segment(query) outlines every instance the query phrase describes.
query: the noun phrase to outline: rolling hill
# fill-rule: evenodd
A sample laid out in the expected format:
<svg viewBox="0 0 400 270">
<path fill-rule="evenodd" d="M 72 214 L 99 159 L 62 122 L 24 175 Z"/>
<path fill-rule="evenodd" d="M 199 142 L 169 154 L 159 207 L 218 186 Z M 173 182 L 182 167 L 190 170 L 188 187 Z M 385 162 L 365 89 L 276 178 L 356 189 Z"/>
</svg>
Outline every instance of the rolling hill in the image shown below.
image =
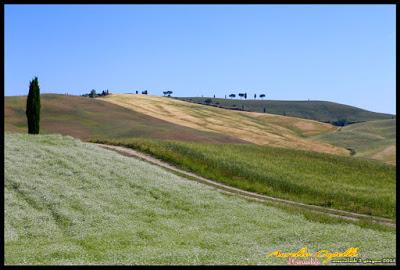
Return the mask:
<svg viewBox="0 0 400 270">
<path fill-rule="evenodd" d="M 56 94 L 43 94 L 41 97 L 41 133 L 58 133 L 71 136 L 85 140 L 92 138 L 124 138 L 137 137 L 198 141 L 220 143 L 248 143 L 244 141 L 231 136 L 213 132 L 208 132 L 178 125 L 134 111 L 97 99 L 75 96 L 68 96 Z M 5 130 L 12 132 L 27 132 L 27 124 L 25 112 L 26 102 L 26 96 L 7 96 L 5 99 Z"/>
<path fill-rule="evenodd" d="M 373 120 L 392 119 L 393 115 L 373 112 L 347 105 L 325 101 L 291 101 L 269 100 L 248 100 L 228 99 L 218 98 L 196 97 L 178 97 L 177 99 L 208 105 L 205 101 L 207 99 L 211 99 L 210 105 L 231 109 L 244 109 L 245 111 L 262 112 L 265 108 L 267 113 L 273 114 L 290 116 L 331 123 L 345 119 L 349 122 L 360 122 Z"/>
<path fill-rule="evenodd" d="M 191 103 L 171 98 L 145 95 L 125 94 L 113 94 L 100 99 L 118 105 L 143 114 L 179 125 L 203 131 L 214 132 L 227 135 L 255 144 L 298 149 L 342 155 L 349 155 L 349 150 L 339 147 L 333 146 L 327 143 L 316 141 L 311 141 L 307 138 L 314 136 L 332 132 L 338 128 L 329 124 L 297 118 L 262 113 L 234 111 Z"/>
<path fill-rule="evenodd" d="M 359 248 L 358 259 L 396 257 L 396 232 L 364 228 L 353 224 L 316 222 L 308 219 L 300 212 L 291 212 L 264 204 L 222 194 L 211 188 L 175 175 L 160 168 L 133 158 L 129 158 L 72 138 L 58 135 L 33 135 L 5 133 L 4 228 L 4 263 L 17 265 L 24 264 L 110 264 L 114 265 L 151 264 L 287 264 L 287 258 L 268 257 L 266 254 L 279 249 L 285 252 L 292 252 L 306 246 L 312 253 L 325 248 L 335 252 L 342 252 L 351 247 Z"/>
<path fill-rule="evenodd" d="M 122 95 L 116 94 L 103 98 L 94 99 L 76 96 L 69 96 L 54 94 L 43 94 L 42 99 L 42 112 L 41 129 L 42 133 L 58 133 L 75 137 L 83 140 L 96 139 L 126 139 L 134 137 L 168 140 L 207 142 L 212 143 L 251 143 L 307 150 L 344 155 L 352 154 L 356 157 L 369 158 L 383 161 L 390 164 L 395 164 L 396 158 L 395 119 L 371 121 L 349 125 L 344 127 L 337 127 L 324 123 L 292 117 L 288 117 L 270 114 L 234 111 L 191 103 L 169 98 L 143 95 Z M 5 130 L 13 132 L 27 132 L 25 112 L 26 97 L 21 96 L 5 97 Z"/>
<path fill-rule="evenodd" d="M 338 146 L 352 149 L 353 156 L 362 157 L 380 160 L 392 164 L 396 163 L 396 119 L 390 119 L 388 120 L 377 120 L 354 124 L 340 128 L 335 132 L 318 136 L 315 138 Z"/>
</svg>

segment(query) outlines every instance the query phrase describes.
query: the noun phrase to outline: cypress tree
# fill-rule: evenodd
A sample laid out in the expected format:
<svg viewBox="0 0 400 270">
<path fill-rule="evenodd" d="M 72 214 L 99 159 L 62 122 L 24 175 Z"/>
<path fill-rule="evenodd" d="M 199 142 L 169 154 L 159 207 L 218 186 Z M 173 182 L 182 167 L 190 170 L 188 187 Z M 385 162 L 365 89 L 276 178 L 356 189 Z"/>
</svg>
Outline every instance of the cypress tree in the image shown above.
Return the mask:
<svg viewBox="0 0 400 270">
<path fill-rule="evenodd" d="M 30 83 L 28 96 L 27 98 L 26 113 L 28 125 L 28 133 L 31 134 L 39 134 L 40 112 L 41 105 L 40 104 L 40 90 L 37 77 L 35 77 Z"/>
</svg>

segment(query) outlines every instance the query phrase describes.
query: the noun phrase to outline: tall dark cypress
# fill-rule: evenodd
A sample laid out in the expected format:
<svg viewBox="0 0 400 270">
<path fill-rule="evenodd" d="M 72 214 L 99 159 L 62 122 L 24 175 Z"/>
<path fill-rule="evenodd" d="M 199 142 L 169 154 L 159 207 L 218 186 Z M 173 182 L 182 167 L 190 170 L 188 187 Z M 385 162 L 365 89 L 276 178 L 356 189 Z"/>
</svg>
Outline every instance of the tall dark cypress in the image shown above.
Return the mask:
<svg viewBox="0 0 400 270">
<path fill-rule="evenodd" d="M 28 124 L 28 133 L 31 134 L 39 134 L 40 112 L 41 105 L 40 104 L 40 90 L 37 77 L 35 77 L 30 83 L 28 96 L 27 99 L 26 113 Z"/>
</svg>

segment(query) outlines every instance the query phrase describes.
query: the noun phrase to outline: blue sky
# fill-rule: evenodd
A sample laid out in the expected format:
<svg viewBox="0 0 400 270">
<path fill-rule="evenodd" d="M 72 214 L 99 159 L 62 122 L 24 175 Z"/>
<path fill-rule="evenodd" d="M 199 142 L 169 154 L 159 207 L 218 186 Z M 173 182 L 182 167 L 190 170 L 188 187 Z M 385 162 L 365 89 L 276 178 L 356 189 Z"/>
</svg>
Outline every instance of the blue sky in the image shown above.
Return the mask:
<svg viewBox="0 0 400 270">
<path fill-rule="evenodd" d="M 112 92 L 132 92 L 136 90 L 149 90 L 150 94 L 161 95 L 163 90 L 172 90 L 176 96 L 210 96 L 215 94 L 218 98 L 230 93 L 247 92 L 250 97 L 255 93 L 266 93 L 268 99 L 285 100 L 329 100 L 380 112 L 395 113 L 396 108 L 395 45 L 395 5 L 129 5 L 5 5 L 5 95 L 25 95 L 28 90 L 28 85 L 33 76 L 38 76 L 42 93 L 60 93 L 81 94 L 93 89 L 99 90 L 108 89 Z"/>
</svg>

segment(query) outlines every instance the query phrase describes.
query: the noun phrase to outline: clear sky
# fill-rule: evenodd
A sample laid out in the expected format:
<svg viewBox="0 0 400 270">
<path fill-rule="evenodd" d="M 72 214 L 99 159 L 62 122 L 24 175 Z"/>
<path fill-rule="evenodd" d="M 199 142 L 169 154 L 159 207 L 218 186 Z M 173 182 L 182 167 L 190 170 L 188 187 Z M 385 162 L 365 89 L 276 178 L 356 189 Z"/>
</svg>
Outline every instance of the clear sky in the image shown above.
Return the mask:
<svg viewBox="0 0 400 270">
<path fill-rule="evenodd" d="M 356 106 L 378 112 L 395 113 L 396 108 L 395 45 L 395 5 L 389 5 L 95 5 L 5 5 L 5 95 L 27 95 L 29 80 L 38 75 L 42 93 L 59 93 L 82 94 L 94 89 L 100 91 L 108 88 L 112 92 L 128 92 L 148 90 L 150 94 L 161 95 L 164 90 L 172 90 L 175 96 L 223 96 L 230 93 L 246 92 L 252 97 L 254 93 L 266 93 L 268 99 L 285 100 L 327 100 Z"/>
</svg>

